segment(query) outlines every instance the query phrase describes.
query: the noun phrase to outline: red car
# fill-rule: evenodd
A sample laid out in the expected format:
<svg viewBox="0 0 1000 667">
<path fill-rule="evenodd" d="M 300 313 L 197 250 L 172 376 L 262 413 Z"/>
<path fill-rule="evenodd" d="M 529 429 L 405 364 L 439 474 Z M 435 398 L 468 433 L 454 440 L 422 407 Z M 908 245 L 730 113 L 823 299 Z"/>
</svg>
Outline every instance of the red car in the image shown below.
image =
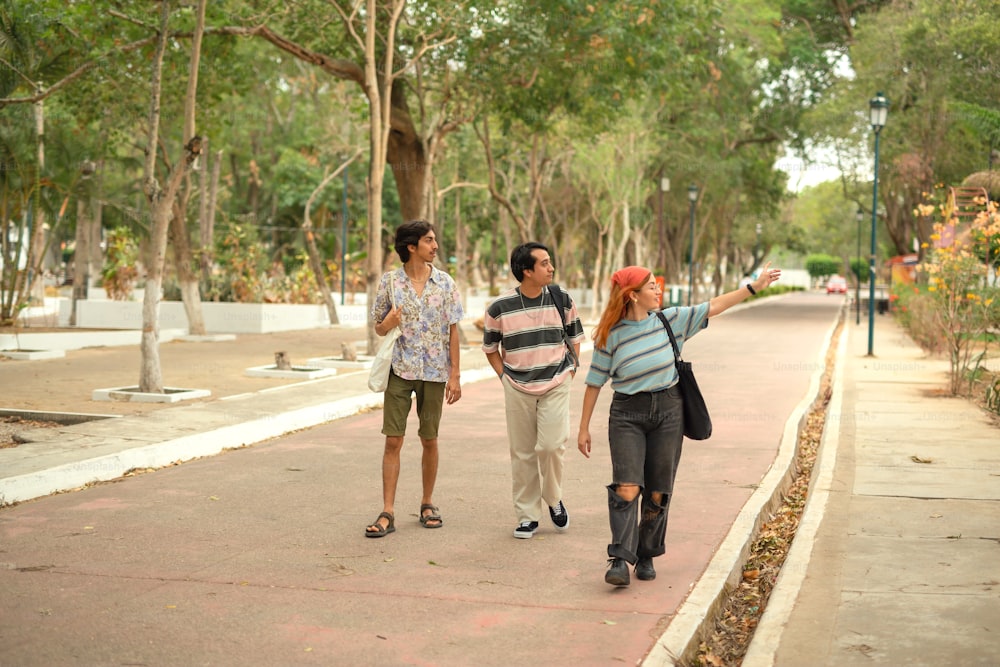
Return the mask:
<svg viewBox="0 0 1000 667">
<path fill-rule="evenodd" d="M 829 294 L 833 293 L 846 294 L 848 290 L 847 280 L 842 276 L 837 275 L 830 277 L 826 285 L 826 293 Z"/>
</svg>

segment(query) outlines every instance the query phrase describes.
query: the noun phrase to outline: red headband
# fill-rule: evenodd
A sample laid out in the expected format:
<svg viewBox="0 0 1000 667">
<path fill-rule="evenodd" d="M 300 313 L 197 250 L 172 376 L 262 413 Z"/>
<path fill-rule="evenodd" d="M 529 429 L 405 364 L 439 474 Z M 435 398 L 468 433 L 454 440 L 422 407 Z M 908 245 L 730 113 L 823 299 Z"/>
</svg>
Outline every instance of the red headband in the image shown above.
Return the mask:
<svg viewBox="0 0 1000 667">
<path fill-rule="evenodd" d="M 639 266 L 629 266 L 616 271 L 612 276 L 612 282 L 618 285 L 620 289 L 625 290 L 632 288 L 644 281 L 651 273 L 649 269 Z"/>
</svg>

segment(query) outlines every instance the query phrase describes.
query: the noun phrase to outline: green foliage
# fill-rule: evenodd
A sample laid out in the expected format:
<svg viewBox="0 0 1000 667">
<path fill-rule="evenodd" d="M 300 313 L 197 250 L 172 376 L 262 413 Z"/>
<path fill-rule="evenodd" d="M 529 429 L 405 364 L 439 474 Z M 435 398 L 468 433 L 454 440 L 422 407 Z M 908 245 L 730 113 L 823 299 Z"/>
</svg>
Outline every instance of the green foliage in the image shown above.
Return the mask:
<svg viewBox="0 0 1000 667">
<path fill-rule="evenodd" d="M 989 108 L 973 103 L 959 101 L 954 103 L 953 107 L 963 121 L 986 141 L 990 146 L 1000 146 L 1000 109 Z"/>
<path fill-rule="evenodd" d="M 138 264 L 139 250 L 138 245 L 130 229 L 123 227 L 117 227 L 108 232 L 106 239 L 106 249 L 104 263 L 102 269 L 102 286 L 110 299 L 117 300 L 130 300 L 138 277 Z"/>
<path fill-rule="evenodd" d="M 856 280 L 863 284 L 869 282 L 870 270 L 869 263 L 867 260 L 860 258 L 852 258 L 850 261 L 850 269 L 853 276 L 855 276 Z"/>
<path fill-rule="evenodd" d="M 206 294 L 215 300 L 246 303 L 261 302 L 264 290 L 264 277 L 268 268 L 268 259 L 259 238 L 257 227 L 232 224 L 225 231 L 217 243 L 215 252 L 216 268 Z"/>
<path fill-rule="evenodd" d="M 924 350 L 932 354 L 938 354 L 946 348 L 946 341 L 938 322 L 936 305 L 926 285 L 893 285 L 891 297 L 893 304 L 892 312 L 899 323 L 907 330 L 914 342 Z"/>
<path fill-rule="evenodd" d="M 843 267 L 843 263 L 841 259 L 825 254 L 811 254 L 806 258 L 805 267 L 807 271 L 812 278 L 824 278 L 839 273 Z"/>
<path fill-rule="evenodd" d="M 290 253 L 274 261 L 270 260 L 260 238 L 258 229 L 254 226 L 232 224 L 226 229 L 217 244 L 215 252 L 216 263 L 209 285 L 203 286 L 204 293 L 212 300 L 245 303 L 319 303 L 320 299 L 314 275 L 308 264 L 308 256 L 303 252 Z"/>
<path fill-rule="evenodd" d="M 996 377 L 987 388 L 985 394 L 985 404 L 987 409 L 1000 416 L 1000 377 Z"/>
<path fill-rule="evenodd" d="M 646 262 L 659 242 L 674 249 L 673 273 L 681 272 L 687 247 L 687 182 L 700 186 L 695 262 L 731 266 L 737 276 L 775 246 L 852 256 L 852 209 L 816 205 L 818 223 L 807 225 L 796 214 L 779 218 L 785 176 L 773 168 L 782 145 L 802 143 L 802 116 L 832 85 L 835 64 L 853 38 L 850 29 L 887 3 L 862 3 L 846 17 L 821 0 L 740 0 L 724 7 L 701 0 L 686 3 L 468 2 L 408 4 L 397 38 L 397 65 L 429 43 L 438 44 L 399 74 L 393 120 L 409 114 L 414 131 L 433 149 L 433 177 L 425 191 L 447 192 L 431 205 L 446 260 L 462 240 L 474 275 L 497 276 L 515 230 L 485 189 L 484 158 L 468 119 L 489 117 L 498 159 L 500 194 L 527 215 L 532 232 L 559 247 L 560 271 L 574 282 L 591 282 L 599 231 L 616 203 L 628 202 L 632 228 L 617 230 L 618 247 L 602 249 L 616 260 Z M 199 82 L 197 127 L 210 140 L 202 168 L 209 169 L 217 150 L 224 155 L 217 210 L 219 231 L 231 220 L 257 232 L 252 249 L 220 232 L 215 239 L 233 254 L 217 258 L 220 269 L 248 274 L 206 285 L 208 298 L 265 299 L 279 263 L 288 277 L 298 271 L 303 205 L 328 168 L 366 142 L 366 104 L 357 83 L 341 70 L 361 63 L 360 48 L 327 0 L 301 0 L 270 14 L 262 4 L 220 0 L 209 3 Z M 136 206 L 148 103 L 150 47 L 121 52 L 121 47 L 152 37 L 157 5 L 137 0 L 116 0 L 114 13 L 95 11 L 86 3 L 55 0 L 0 1 L 1 6 L 41 15 L 41 53 L 70 67 L 93 61 L 97 65 L 45 104 L 55 122 L 47 129 L 53 192 L 68 192 L 75 163 L 83 155 L 103 163 L 99 193 L 107 225 L 123 224 Z M 162 129 L 164 157 L 177 157 L 194 6 L 177 4 L 170 25 L 178 33 L 166 53 Z M 317 239 L 328 258 L 338 256 L 342 184 L 333 182 L 313 203 Z M 262 26 L 326 58 L 327 68 L 303 61 L 257 37 L 235 37 L 220 28 Z M 363 160 L 351 170 L 348 251 L 365 247 Z M 386 230 L 399 220 L 401 207 L 389 172 L 384 197 Z M 675 184 L 663 197 L 664 240 L 658 240 L 656 198 L 660 173 Z M 591 188 L 601 174 L 588 172 L 582 161 L 599 155 L 603 142 L 606 184 Z M 24 136 L 14 161 L 31 163 L 31 125 L 18 122 Z M 193 224 L 198 192 L 194 192 L 184 212 Z M 447 189 L 461 181 L 474 187 Z M 613 224 L 624 224 L 620 208 Z M 360 13 L 352 27 L 362 29 Z M 389 42 L 379 34 L 379 49 Z"/>
<path fill-rule="evenodd" d="M 793 292 L 805 291 L 801 286 L 783 285 L 779 283 L 768 287 L 767 290 L 749 296 L 746 300 L 747 301 L 770 297 Z"/>
</svg>

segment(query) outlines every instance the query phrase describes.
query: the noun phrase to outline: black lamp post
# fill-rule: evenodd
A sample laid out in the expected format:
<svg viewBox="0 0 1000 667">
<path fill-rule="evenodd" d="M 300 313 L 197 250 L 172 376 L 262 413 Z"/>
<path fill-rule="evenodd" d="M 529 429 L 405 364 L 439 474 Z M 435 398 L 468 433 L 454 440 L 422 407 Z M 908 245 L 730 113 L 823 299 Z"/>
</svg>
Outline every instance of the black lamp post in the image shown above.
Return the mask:
<svg viewBox="0 0 1000 667">
<path fill-rule="evenodd" d="M 856 212 L 857 232 L 857 262 L 855 267 L 856 273 L 856 295 L 855 299 L 856 309 L 856 325 L 860 325 L 860 286 L 861 238 L 861 224 L 863 220 L 864 214 L 863 210 L 859 207 Z"/>
<path fill-rule="evenodd" d="M 688 307 L 692 305 L 692 300 L 694 280 L 694 263 L 695 259 L 694 250 L 694 236 L 695 206 L 698 196 L 698 189 L 696 185 L 692 184 L 687 189 L 688 194 L 690 214 L 690 235 L 689 258 L 689 286 L 687 303 Z"/>
<path fill-rule="evenodd" d="M 662 167 L 659 172 L 658 203 L 658 227 L 659 243 L 657 261 L 657 267 L 665 276 L 666 268 L 665 245 L 665 235 L 663 209 L 663 194 L 670 191 L 670 179 L 664 176 Z"/>
<path fill-rule="evenodd" d="M 869 103 L 870 111 L 870 123 L 875 134 L 874 161 L 873 196 L 871 227 L 871 254 L 869 260 L 869 323 L 867 356 L 873 356 L 875 297 L 876 229 L 878 200 L 878 187 L 879 147 L 880 131 L 886 125 L 889 101 L 880 91 Z"/>
</svg>

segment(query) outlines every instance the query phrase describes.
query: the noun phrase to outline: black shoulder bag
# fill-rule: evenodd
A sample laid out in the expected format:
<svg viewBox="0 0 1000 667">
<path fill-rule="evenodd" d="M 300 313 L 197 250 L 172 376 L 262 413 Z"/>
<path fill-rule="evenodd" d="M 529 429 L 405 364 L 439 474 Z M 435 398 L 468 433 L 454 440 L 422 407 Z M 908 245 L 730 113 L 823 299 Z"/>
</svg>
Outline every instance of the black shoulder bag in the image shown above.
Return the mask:
<svg viewBox="0 0 1000 667">
<path fill-rule="evenodd" d="M 549 285 L 549 292 L 558 311 L 563 324 L 562 331 L 562 339 L 569 351 L 570 356 L 577 369 L 579 370 L 580 364 L 575 351 L 570 341 L 566 330 L 567 324 L 565 314 L 562 289 L 556 284 L 553 283 Z"/>
<path fill-rule="evenodd" d="M 679 387 L 683 400 L 683 435 L 692 440 L 707 440 L 712 434 L 712 424 L 709 412 L 695 378 L 691 363 L 683 361 L 673 332 L 662 311 L 658 311 L 657 315 L 668 333 L 675 357 L 675 364 L 679 378 Z"/>
</svg>

